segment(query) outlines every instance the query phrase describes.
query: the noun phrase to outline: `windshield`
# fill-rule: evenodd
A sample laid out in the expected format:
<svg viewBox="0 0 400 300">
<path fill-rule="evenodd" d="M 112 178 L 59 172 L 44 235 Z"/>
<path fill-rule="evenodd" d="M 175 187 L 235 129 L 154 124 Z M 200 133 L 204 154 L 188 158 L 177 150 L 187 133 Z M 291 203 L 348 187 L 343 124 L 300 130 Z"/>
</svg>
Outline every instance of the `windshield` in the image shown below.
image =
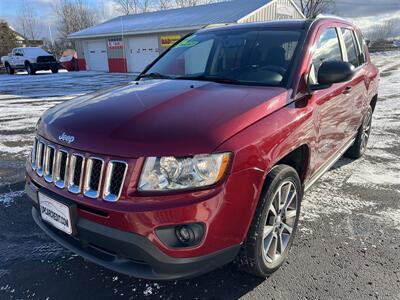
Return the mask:
<svg viewBox="0 0 400 300">
<path fill-rule="evenodd" d="M 26 55 L 41 56 L 45 56 L 52 55 L 43 49 L 39 48 L 24 48 L 23 50 Z"/>
<path fill-rule="evenodd" d="M 230 83 L 254 85 L 282 86 L 288 74 L 301 33 L 300 31 L 293 30 L 265 29 L 257 30 L 249 29 L 213 31 L 194 34 L 183 40 L 172 48 L 151 67 L 142 77 L 157 78 L 190 79 L 218 81 Z"/>
</svg>

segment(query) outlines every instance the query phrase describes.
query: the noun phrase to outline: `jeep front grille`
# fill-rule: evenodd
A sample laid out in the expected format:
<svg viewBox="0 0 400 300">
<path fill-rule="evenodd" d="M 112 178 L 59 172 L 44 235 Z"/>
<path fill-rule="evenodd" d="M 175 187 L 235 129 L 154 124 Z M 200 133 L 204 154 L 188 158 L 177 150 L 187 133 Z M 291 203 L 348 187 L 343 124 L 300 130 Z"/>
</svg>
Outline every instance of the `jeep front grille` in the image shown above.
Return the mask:
<svg viewBox="0 0 400 300">
<path fill-rule="evenodd" d="M 55 149 L 53 146 L 47 145 L 45 153 L 44 164 L 44 178 L 47 182 L 51 183 L 53 180 L 53 175 L 55 159 Z"/>
<path fill-rule="evenodd" d="M 100 183 L 102 178 L 103 168 L 103 164 L 104 166 L 103 160 L 102 160 L 98 158 L 89 158 L 87 165 L 86 175 L 84 187 L 84 195 L 90 198 L 98 198 L 100 191 Z"/>
<path fill-rule="evenodd" d="M 54 179 L 55 185 L 59 188 L 64 188 L 65 186 L 65 181 L 67 174 L 66 175 L 67 170 L 68 158 L 68 152 L 65 150 L 58 150 L 57 153 L 55 166 Z"/>
<path fill-rule="evenodd" d="M 52 145 L 38 138 L 35 138 L 31 154 L 31 166 L 38 176 L 43 177 L 48 184 L 54 184 L 57 188 L 62 189 L 66 188 L 70 193 L 77 194 L 82 194 L 89 198 L 95 199 L 101 196 L 104 200 L 110 202 L 115 202 L 119 200 L 121 194 L 128 168 L 127 162 L 116 160 L 109 160 L 107 164 L 104 159 L 92 156 L 85 153 L 79 153 Z"/>
<path fill-rule="evenodd" d="M 84 163 L 85 159 L 82 155 L 76 154 L 72 154 L 71 159 L 69 166 L 68 189 L 71 193 L 78 194 L 81 192 L 83 179 Z"/>
<path fill-rule="evenodd" d="M 127 163 L 120 161 L 110 161 L 107 168 L 105 185 L 104 189 L 103 198 L 110 202 L 114 202 L 119 199 L 122 188 L 123 181 L 126 175 L 127 169 Z"/>
</svg>

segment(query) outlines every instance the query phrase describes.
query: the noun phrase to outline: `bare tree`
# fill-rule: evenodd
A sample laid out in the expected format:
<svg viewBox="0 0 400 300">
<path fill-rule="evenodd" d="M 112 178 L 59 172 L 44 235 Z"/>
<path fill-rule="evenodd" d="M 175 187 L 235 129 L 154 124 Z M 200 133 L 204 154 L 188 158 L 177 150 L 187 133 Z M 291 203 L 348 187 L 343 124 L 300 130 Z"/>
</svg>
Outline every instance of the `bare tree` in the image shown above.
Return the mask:
<svg viewBox="0 0 400 300">
<path fill-rule="evenodd" d="M 395 25 L 395 23 L 393 19 L 389 19 L 380 24 L 374 26 L 373 28 L 368 34 L 369 39 L 373 42 L 386 40 L 392 37 Z"/>
<path fill-rule="evenodd" d="M 227 0 L 175 0 L 176 6 L 177 7 L 187 7 L 200 5 L 205 4 L 207 4 L 219 2 L 225 1 Z"/>
<path fill-rule="evenodd" d="M 174 8 L 188 7 L 193 6 L 218 2 L 227 1 L 225 0 L 112 0 L 117 4 L 119 12 L 125 15 L 134 14 L 152 11 L 162 10 Z"/>
<path fill-rule="evenodd" d="M 42 30 L 40 23 L 40 19 L 39 18 L 35 7 L 31 3 L 26 0 L 24 0 L 21 5 L 20 8 L 19 24 L 21 28 L 23 34 L 27 39 L 32 40 L 37 40 L 41 34 Z"/>
<path fill-rule="evenodd" d="M 172 7 L 171 5 L 171 1 L 169 0 L 160 0 L 158 1 L 159 3 L 159 10 L 164 10 L 168 9 Z"/>
<path fill-rule="evenodd" d="M 319 15 L 319 14 L 328 12 L 334 9 L 335 5 L 334 0 L 296 0 L 299 5 L 304 15 L 308 18 L 314 18 Z"/>
<path fill-rule="evenodd" d="M 13 48 L 17 47 L 17 38 L 15 33 L 9 26 L 7 22 L 0 20 L 0 56 L 2 56 L 6 55 L 11 52 Z"/>
<path fill-rule="evenodd" d="M 96 11 L 90 8 L 89 7 L 84 0 L 58 0 L 60 1 L 53 6 L 53 10 L 57 18 L 57 26 L 61 39 L 66 39 L 69 34 L 73 33 L 92 26 L 97 23 L 97 16 Z"/>
<path fill-rule="evenodd" d="M 141 12 L 141 7 L 142 1 L 138 0 L 114 0 L 114 2 L 118 5 L 118 9 L 121 13 L 125 15 L 132 14 L 136 14 Z M 146 1 L 147 5 L 148 4 L 147 2 L 149 1 Z"/>
</svg>

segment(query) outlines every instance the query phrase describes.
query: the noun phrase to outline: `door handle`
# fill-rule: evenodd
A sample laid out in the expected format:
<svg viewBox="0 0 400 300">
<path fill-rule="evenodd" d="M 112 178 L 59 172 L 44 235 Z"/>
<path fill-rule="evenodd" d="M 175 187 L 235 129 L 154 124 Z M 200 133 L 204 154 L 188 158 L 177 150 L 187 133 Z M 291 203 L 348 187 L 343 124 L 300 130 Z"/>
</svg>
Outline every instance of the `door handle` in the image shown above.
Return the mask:
<svg viewBox="0 0 400 300">
<path fill-rule="evenodd" d="M 352 87 L 351 86 L 347 86 L 349 87 L 346 87 L 343 93 L 344 94 L 348 94 L 352 91 Z"/>
</svg>

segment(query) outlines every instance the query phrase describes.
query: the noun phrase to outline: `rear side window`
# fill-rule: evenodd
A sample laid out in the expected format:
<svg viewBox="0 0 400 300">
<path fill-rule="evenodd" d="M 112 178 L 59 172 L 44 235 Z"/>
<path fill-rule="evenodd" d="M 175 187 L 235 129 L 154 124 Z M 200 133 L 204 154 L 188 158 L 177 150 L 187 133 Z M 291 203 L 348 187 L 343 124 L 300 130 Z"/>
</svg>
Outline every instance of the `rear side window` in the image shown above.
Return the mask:
<svg viewBox="0 0 400 300">
<path fill-rule="evenodd" d="M 333 61 L 331 60 L 341 61 L 343 60 L 339 41 L 337 32 L 335 28 L 327 28 L 321 35 L 316 45 L 316 49 L 312 61 L 312 66 L 310 74 L 310 79 L 311 83 L 316 84 L 317 82 L 317 77 L 318 71 L 321 65 L 325 61 Z"/>
<path fill-rule="evenodd" d="M 358 56 L 357 47 L 354 35 L 352 30 L 344 28 L 341 28 L 342 32 L 348 58 L 348 62 L 352 64 L 357 68 L 360 64 L 358 60 Z"/>
<path fill-rule="evenodd" d="M 360 64 L 362 64 L 366 63 L 367 59 L 366 50 L 366 44 L 364 39 L 361 33 L 360 32 L 356 32 L 356 34 L 360 48 L 359 58 Z"/>
</svg>

